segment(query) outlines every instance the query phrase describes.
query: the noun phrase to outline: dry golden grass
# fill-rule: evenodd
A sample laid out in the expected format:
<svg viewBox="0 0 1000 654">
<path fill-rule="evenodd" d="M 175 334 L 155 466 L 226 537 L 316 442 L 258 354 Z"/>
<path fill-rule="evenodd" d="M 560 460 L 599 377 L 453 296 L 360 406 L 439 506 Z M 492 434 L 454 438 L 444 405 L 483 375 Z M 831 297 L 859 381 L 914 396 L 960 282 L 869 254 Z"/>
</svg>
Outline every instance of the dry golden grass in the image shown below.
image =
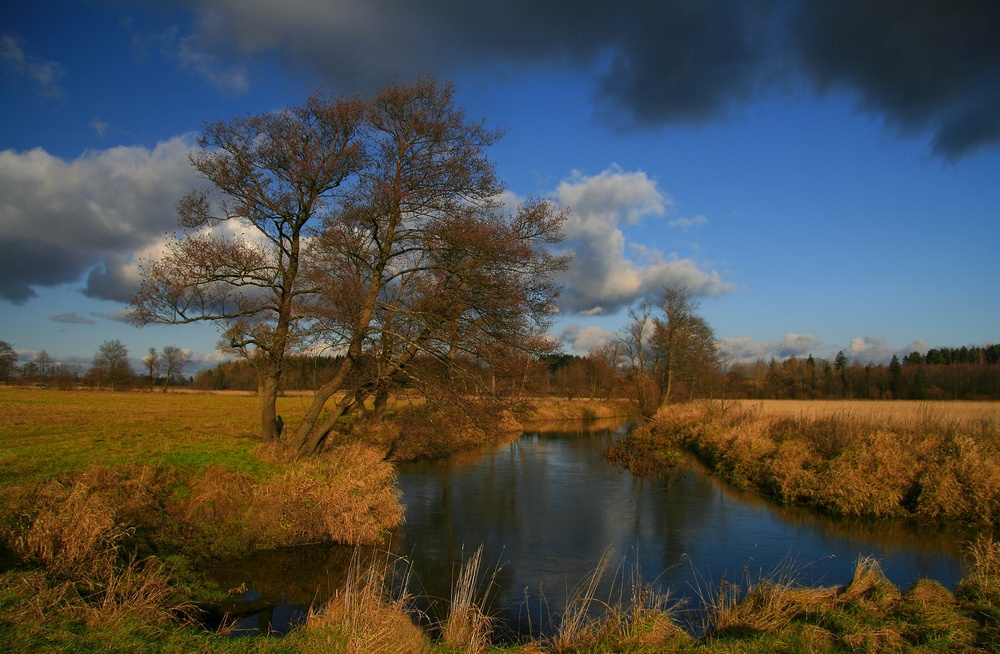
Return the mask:
<svg viewBox="0 0 1000 654">
<path fill-rule="evenodd" d="M 907 423 L 922 422 L 930 418 L 939 421 L 950 422 L 955 421 L 962 422 L 987 420 L 1000 420 L 1000 402 L 972 402 L 844 400 L 736 400 L 736 404 L 745 407 L 759 406 L 764 415 L 785 418 L 834 418 L 885 420 Z"/>
<path fill-rule="evenodd" d="M 440 629 L 440 637 L 442 641 L 457 652 L 473 654 L 490 650 L 490 639 L 494 621 L 486 612 L 489 592 L 493 585 L 497 569 L 481 591 L 480 569 L 483 548 L 481 545 L 476 551 L 462 566 L 452 585 L 451 597 L 447 617 Z"/>
<path fill-rule="evenodd" d="M 640 436 L 654 443 L 645 445 L 649 449 L 668 447 L 692 449 L 726 480 L 739 487 L 762 491 L 786 503 L 807 505 L 835 515 L 881 519 L 902 517 L 925 522 L 967 524 L 981 526 L 1000 525 L 1000 419 L 996 418 L 1000 403 L 949 403 L 942 406 L 919 403 L 886 402 L 775 401 L 771 402 L 702 402 L 664 409 Z"/>
<path fill-rule="evenodd" d="M 376 553 L 370 557 L 354 556 L 345 586 L 321 609 L 311 612 L 307 619 L 306 628 L 288 637 L 292 645 L 301 645 L 300 651 L 342 652 L 346 654 L 416 654 L 429 650 L 430 641 L 421 629 L 413 624 L 407 612 L 409 597 L 406 593 L 407 572 L 400 572 L 400 566 L 405 566 L 405 562 L 388 553 Z"/>
</svg>

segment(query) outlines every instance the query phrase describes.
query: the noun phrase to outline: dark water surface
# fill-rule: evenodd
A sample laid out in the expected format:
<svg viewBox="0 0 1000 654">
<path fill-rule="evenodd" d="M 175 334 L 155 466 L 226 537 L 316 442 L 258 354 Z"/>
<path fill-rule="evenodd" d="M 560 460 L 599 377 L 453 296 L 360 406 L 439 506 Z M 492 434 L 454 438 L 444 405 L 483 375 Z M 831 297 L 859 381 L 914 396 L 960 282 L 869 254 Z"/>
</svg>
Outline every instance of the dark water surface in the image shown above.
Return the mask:
<svg viewBox="0 0 1000 654">
<path fill-rule="evenodd" d="M 398 478 L 406 520 L 388 547 L 412 561 L 411 593 L 421 597 L 420 608 L 434 618 L 444 606 L 459 566 L 482 544 L 484 575 L 496 578 L 489 609 L 504 618 L 512 631 L 536 633 L 560 613 L 571 590 L 596 568 L 604 555 L 610 555 L 610 566 L 596 597 L 613 601 L 636 577 L 694 605 L 722 579 L 739 582 L 747 572 L 753 580 L 779 569 L 791 571 L 802 585 L 838 585 L 847 583 L 860 556 L 875 556 L 891 581 L 904 590 L 919 578 L 933 578 L 952 589 L 962 576 L 961 547 L 970 534 L 889 524 L 851 522 L 818 516 L 805 510 L 781 507 L 754 494 L 735 492 L 691 463 L 660 479 L 638 478 L 604 461 L 601 453 L 624 434 L 626 427 L 579 427 L 557 431 L 528 431 L 520 439 L 500 447 L 447 460 L 401 465 Z M 294 548 L 255 556 L 216 574 L 222 584 L 249 587 L 247 597 L 302 606 L 324 598 L 343 581 L 349 548 Z M 254 630 L 270 617 L 272 628 L 283 628 L 276 611 L 249 617 L 245 627 Z"/>
</svg>

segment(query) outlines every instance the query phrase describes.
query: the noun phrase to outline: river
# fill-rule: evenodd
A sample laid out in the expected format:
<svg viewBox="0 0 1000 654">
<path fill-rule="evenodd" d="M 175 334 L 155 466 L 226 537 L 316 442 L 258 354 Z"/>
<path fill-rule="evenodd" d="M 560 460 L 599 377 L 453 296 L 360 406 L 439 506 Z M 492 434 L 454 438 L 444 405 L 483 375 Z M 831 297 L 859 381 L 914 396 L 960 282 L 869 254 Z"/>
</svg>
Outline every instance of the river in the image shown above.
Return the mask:
<svg viewBox="0 0 1000 654">
<path fill-rule="evenodd" d="M 406 509 L 405 522 L 387 546 L 408 559 L 412 567 L 409 591 L 417 597 L 418 608 L 432 618 L 439 617 L 460 565 L 482 545 L 483 579 L 494 581 L 488 608 L 506 624 L 510 633 L 539 633 L 553 625 L 573 588 L 593 572 L 605 555 L 611 561 L 595 597 L 614 602 L 636 578 L 693 607 L 722 580 L 737 582 L 777 573 L 792 574 L 801 585 L 839 585 L 848 583 L 859 557 L 875 556 L 889 579 L 903 590 L 920 578 L 932 578 L 953 589 L 963 573 L 961 547 L 968 534 L 889 523 L 838 520 L 801 509 L 782 507 L 754 494 L 734 491 L 692 461 L 659 478 L 638 478 L 604 460 L 601 453 L 624 434 L 627 426 L 581 425 L 570 428 L 528 431 L 511 443 L 449 459 L 400 465 L 398 483 Z M 246 598 L 279 604 L 270 614 L 249 616 L 240 626 L 253 633 L 265 618 L 280 632 L 301 615 L 300 607 L 327 596 L 343 579 L 349 548 L 297 548 L 255 555 L 215 573 L 229 587 L 246 584 Z"/>
</svg>

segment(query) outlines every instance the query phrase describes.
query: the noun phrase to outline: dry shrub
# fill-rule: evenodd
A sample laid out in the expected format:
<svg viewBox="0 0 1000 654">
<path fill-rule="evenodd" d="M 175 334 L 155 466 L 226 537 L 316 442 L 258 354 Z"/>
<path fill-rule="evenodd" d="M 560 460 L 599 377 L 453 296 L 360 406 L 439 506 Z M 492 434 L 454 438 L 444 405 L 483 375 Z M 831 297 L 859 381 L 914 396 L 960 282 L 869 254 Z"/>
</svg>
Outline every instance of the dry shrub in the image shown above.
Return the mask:
<svg viewBox="0 0 1000 654">
<path fill-rule="evenodd" d="M 409 569 L 403 560 L 388 553 L 363 559 L 357 554 L 353 557 L 344 588 L 319 610 L 310 612 L 305 625 L 287 638 L 302 651 L 336 651 L 348 654 L 406 654 L 427 651 L 429 643 L 422 630 L 414 624 L 407 613 L 409 598 L 406 592 Z M 400 567 L 407 567 L 405 572 L 400 572 Z"/>
<path fill-rule="evenodd" d="M 957 596 L 963 600 L 983 605 L 994 606 L 1000 611 L 1000 542 L 994 540 L 992 536 L 986 534 L 978 536 L 969 546 L 967 556 L 969 571 L 962 579 L 957 590 Z"/>
<path fill-rule="evenodd" d="M 447 619 L 441 627 L 441 640 L 455 650 L 470 653 L 483 652 L 489 649 L 493 621 L 485 612 L 488 595 L 496 575 L 496 571 L 480 595 L 477 591 L 480 585 L 479 578 L 483 546 L 480 546 L 474 554 L 463 565 L 453 585 Z"/>
<path fill-rule="evenodd" d="M 97 471 L 80 476 L 85 480 L 103 479 L 104 492 L 96 491 L 81 480 L 68 488 L 56 482 L 48 483 L 37 494 L 38 509 L 34 516 L 25 516 L 23 532 L 10 538 L 13 551 L 25 561 L 39 566 L 45 575 L 27 575 L 21 581 L 38 586 L 26 608 L 30 613 L 69 612 L 81 616 L 87 625 L 103 625 L 113 620 L 138 618 L 151 622 L 164 622 L 187 607 L 175 602 L 175 593 L 160 562 L 153 558 L 139 559 L 125 553 L 132 529 L 117 521 L 123 509 L 113 501 L 124 496 L 120 489 L 115 489 L 106 471 Z"/>
<path fill-rule="evenodd" d="M 919 468 L 911 450 L 902 446 L 898 434 L 878 429 L 864 441 L 853 446 L 831 461 L 819 477 L 814 500 L 817 506 L 837 515 L 889 518 L 904 514 L 904 501 L 913 484 L 915 473 Z"/>
<path fill-rule="evenodd" d="M 820 461 L 807 442 L 799 440 L 787 440 L 779 444 L 773 456 L 768 463 L 766 489 L 778 499 L 788 503 L 809 503 L 813 501 L 818 485 L 816 469 L 820 466 Z"/>
<path fill-rule="evenodd" d="M 356 544 L 376 541 L 386 529 L 396 527 L 403 517 L 395 485 L 395 470 L 375 448 L 353 444 L 336 447 L 317 456 L 293 460 L 280 465 L 280 471 L 265 480 L 257 480 L 247 474 L 211 466 L 193 480 L 184 518 L 190 524 L 204 533 L 213 554 L 226 556 L 252 550 L 321 542 Z"/>
<path fill-rule="evenodd" d="M 610 556 L 606 553 L 595 568 L 573 591 L 567 599 L 565 610 L 552 635 L 543 642 L 546 650 L 557 654 L 582 651 L 611 652 L 650 648 L 654 651 L 672 651 L 693 640 L 674 620 L 677 606 L 667 595 L 655 591 L 644 584 L 637 569 L 633 571 L 629 585 L 630 595 L 627 599 L 622 596 L 603 601 L 596 598 L 596 590 L 607 569 Z"/>
<path fill-rule="evenodd" d="M 843 590 L 838 597 L 838 603 L 866 612 L 874 616 L 885 616 L 890 612 L 901 596 L 897 587 L 886 578 L 877 560 L 872 557 L 862 557 L 857 562 L 851 582 Z"/>
<path fill-rule="evenodd" d="M 982 525 L 1000 525 L 1000 461 L 994 453 L 983 447 L 972 438 L 964 435 L 952 435 L 946 439 L 936 460 L 929 464 L 920 479 L 920 493 L 916 503 L 915 513 L 920 518 L 933 521 L 958 521 Z"/>
<path fill-rule="evenodd" d="M 547 641 L 548 647 L 557 654 L 582 650 L 595 649 L 605 631 L 609 626 L 608 621 L 594 615 L 594 608 L 608 609 L 608 604 L 596 599 L 596 590 L 607 568 L 610 558 L 606 553 L 596 567 L 573 591 L 567 599 L 564 612 L 554 633 Z"/>
<path fill-rule="evenodd" d="M 247 519 L 251 529 L 262 543 L 273 546 L 295 543 L 321 542 L 362 543 L 376 541 L 386 529 L 397 527 L 402 518 L 402 508 L 398 501 L 399 493 L 395 486 L 395 470 L 376 449 L 360 445 L 345 445 L 291 465 L 281 474 L 265 482 L 257 493 Z"/>
<path fill-rule="evenodd" d="M 736 424 L 716 426 L 720 433 L 717 439 L 718 449 L 715 459 L 720 472 L 726 476 L 729 481 L 738 487 L 745 488 L 759 487 L 764 485 L 768 459 L 773 455 L 778 447 L 769 434 L 769 425 L 767 421 L 755 420 L 742 420 Z"/>
<path fill-rule="evenodd" d="M 80 481 L 68 489 L 55 481 L 41 488 L 37 496 L 38 510 L 34 516 L 25 516 L 26 524 L 23 532 L 12 539 L 12 550 L 26 562 L 37 564 L 58 579 L 70 579 L 86 583 L 97 584 L 111 575 L 118 557 L 120 541 L 131 532 L 126 526 L 117 523 L 115 509 L 104 497 L 92 493 L 90 488 Z"/>
</svg>

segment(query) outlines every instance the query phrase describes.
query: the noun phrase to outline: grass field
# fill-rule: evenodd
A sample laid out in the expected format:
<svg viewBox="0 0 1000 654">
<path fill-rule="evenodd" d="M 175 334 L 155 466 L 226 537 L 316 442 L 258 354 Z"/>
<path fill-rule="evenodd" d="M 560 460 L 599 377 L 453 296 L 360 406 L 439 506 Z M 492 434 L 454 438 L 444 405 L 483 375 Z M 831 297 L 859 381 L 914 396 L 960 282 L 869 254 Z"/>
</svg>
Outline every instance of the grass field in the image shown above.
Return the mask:
<svg viewBox="0 0 1000 654">
<path fill-rule="evenodd" d="M 970 550 L 970 572 L 954 592 L 929 582 L 897 590 L 871 561 L 860 561 L 854 580 L 844 588 L 800 588 L 787 576 L 747 580 L 707 591 L 701 628 L 691 635 L 679 626 L 677 607 L 634 582 L 628 606 L 592 596 L 590 580 L 582 580 L 574 611 L 550 638 L 524 643 L 497 646 L 489 641 L 489 606 L 475 604 L 489 575 L 469 567 L 457 577 L 452 611 L 438 641 L 413 626 L 391 570 L 359 567 L 343 592 L 286 638 L 228 639 L 191 623 L 193 598 L 204 593 L 191 566 L 200 557 L 320 540 L 370 542 L 400 518 L 392 467 L 383 460 L 385 450 L 358 444 L 343 444 L 321 456 L 299 461 L 257 441 L 258 399 L 240 394 L 193 394 L 70 392 L 0 388 L 0 651 L 133 652 L 428 652 L 439 654 L 482 651 L 527 654 L 577 652 L 853 652 L 857 651 L 986 652 L 1000 648 L 1000 545 L 985 537 Z M 995 405 L 980 408 L 920 405 L 812 402 L 693 405 L 672 409 L 651 426 L 670 445 L 686 439 L 734 482 L 798 491 L 800 500 L 821 501 L 808 483 L 845 478 L 878 495 L 899 478 L 874 465 L 888 463 L 896 473 L 910 465 L 919 482 L 942 498 L 967 498 L 966 508 L 989 506 L 991 482 L 1000 489 Z M 534 415 L 550 419 L 592 418 L 624 411 L 587 403 L 542 402 Z M 279 411 L 292 426 L 308 397 L 279 397 Z M 910 508 L 928 511 L 931 504 L 911 501 Z M 934 519 L 965 519 L 951 513 Z"/>
</svg>

